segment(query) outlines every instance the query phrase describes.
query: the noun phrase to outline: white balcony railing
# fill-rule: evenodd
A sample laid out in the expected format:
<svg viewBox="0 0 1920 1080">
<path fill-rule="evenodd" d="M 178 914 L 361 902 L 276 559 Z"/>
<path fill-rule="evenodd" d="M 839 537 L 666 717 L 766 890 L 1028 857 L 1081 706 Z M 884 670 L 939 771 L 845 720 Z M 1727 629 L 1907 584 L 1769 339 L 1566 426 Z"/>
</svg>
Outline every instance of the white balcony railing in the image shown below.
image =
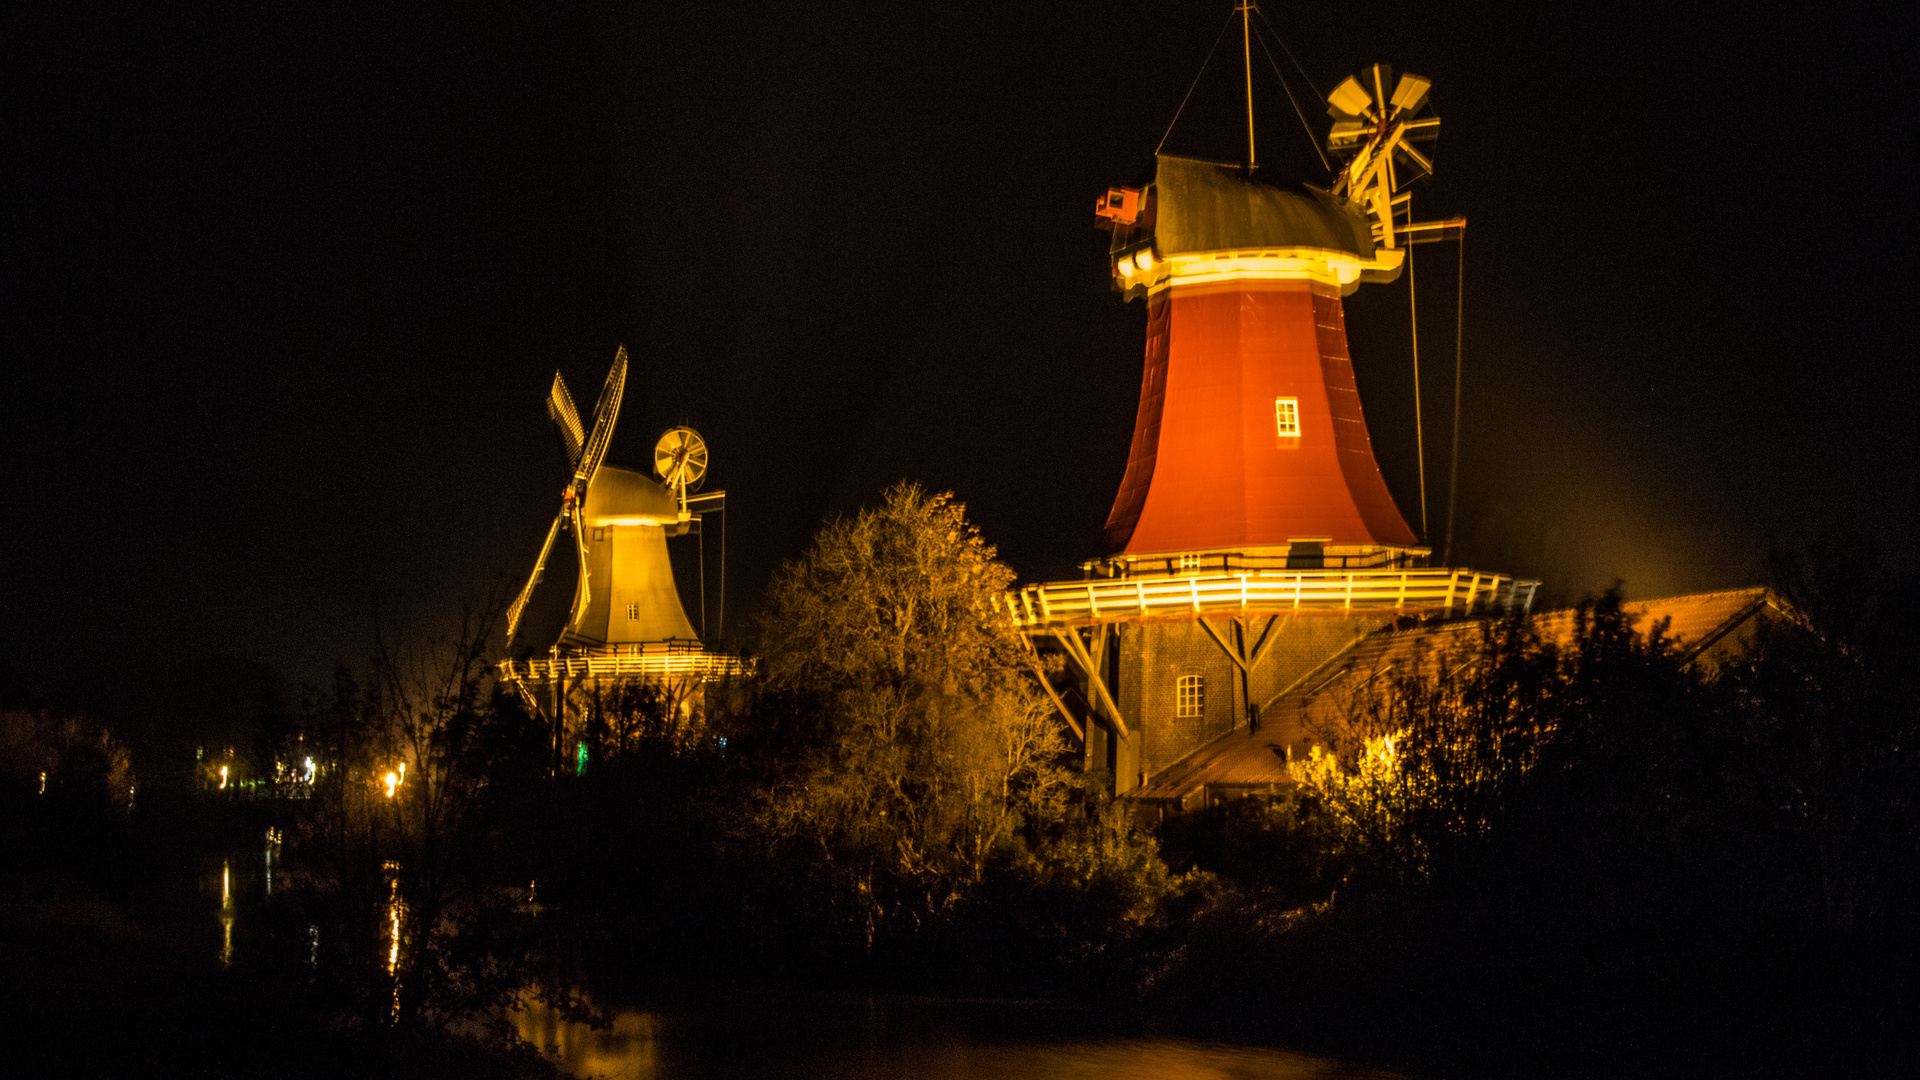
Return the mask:
<svg viewBox="0 0 1920 1080">
<path fill-rule="evenodd" d="M 1448 612 L 1460 615 L 1529 608 L 1538 583 L 1467 569 L 1421 568 L 1377 570 L 1312 570 L 1090 580 L 1036 584 L 1003 595 L 1000 600 L 1021 630 L 1231 612 Z"/>
<path fill-rule="evenodd" d="M 691 678 L 707 680 L 750 673 L 750 665 L 740 657 L 697 650 L 676 649 L 653 651 L 574 653 L 552 657 L 502 661 L 499 668 L 508 681 L 546 682 L 563 677 L 680 679 Z"/>
</svg>

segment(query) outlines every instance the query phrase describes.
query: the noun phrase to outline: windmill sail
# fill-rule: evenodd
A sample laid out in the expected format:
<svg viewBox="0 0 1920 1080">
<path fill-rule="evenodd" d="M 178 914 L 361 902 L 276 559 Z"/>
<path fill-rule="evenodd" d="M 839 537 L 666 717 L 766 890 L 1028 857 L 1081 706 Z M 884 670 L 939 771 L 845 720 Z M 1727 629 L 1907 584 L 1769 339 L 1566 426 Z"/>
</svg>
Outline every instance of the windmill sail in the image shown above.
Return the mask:
<svg viewBox="0 0 1920 1080">
<path fill-rule="evenodd" d="M 590 562 L 585 523 L 582 518 L 580 504 L 583 499 L 571 500 L 567 509 L 571 522 L 571 530 L 575 539 L 580 568 L 575 601 L 569 617 L 568 628 L 576 627 L 591 602 L 590 573 Z"/>
<path fill-rule="evenodd" d="M 543 577 L 545 565 L 566 514 L 564 509 L 554 520 L 547 534 L 533 570 L 525 584 L 509 608 L 507 615 L 507 638 L 511 641 L 517 629 L 519 621 L 534 590 Z"/>
<path fill-rule="evenodd" d="M 557 371 L 546 403 L 548 414 L 559 430 L 567 451 L 569 467 L 576 466 L 579 461 L 585 436 L 577 409 L 562 376 Z"/>
<path fill-rule="evenodd" d="M 586 441 L 576 467 L 574 483 L 578 496 L 583 497 L 606 453 L 617 421 L 628 365 L 627 353 L 622 345 L 617 351 L 615 360 L 595 409 L 592 432 Z"/>
</svg>

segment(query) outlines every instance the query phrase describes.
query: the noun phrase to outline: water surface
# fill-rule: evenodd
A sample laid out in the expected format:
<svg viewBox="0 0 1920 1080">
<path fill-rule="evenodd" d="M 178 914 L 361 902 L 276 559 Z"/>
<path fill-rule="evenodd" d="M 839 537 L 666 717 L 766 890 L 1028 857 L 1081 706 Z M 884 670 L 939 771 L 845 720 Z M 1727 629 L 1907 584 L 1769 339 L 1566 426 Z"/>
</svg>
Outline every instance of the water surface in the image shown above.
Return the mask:
<svg viewBox="0 0 1920 1080">
<path fill-rule="evenodd" d="M 1030 1080 L 1389 1080 L 1397 1075 L 1294 1052 L 1126 1033 L 1122 1024 L 1090 1010 L 1042 1003 L 956 1001 L 882 997 L 825 996 L 800 998 L 733 998 L 692 1007 L 614 1012 L 611 1029 L 570 1022 L 546 1005 L 529 1005 L 515 1016 L 521 1037 L 545 1050 L 574 1076 L 643 1080 L 658 1078 L 793 1078 L 797 1080 L 960 1080 L 967 1077 Z"/>
</svg>

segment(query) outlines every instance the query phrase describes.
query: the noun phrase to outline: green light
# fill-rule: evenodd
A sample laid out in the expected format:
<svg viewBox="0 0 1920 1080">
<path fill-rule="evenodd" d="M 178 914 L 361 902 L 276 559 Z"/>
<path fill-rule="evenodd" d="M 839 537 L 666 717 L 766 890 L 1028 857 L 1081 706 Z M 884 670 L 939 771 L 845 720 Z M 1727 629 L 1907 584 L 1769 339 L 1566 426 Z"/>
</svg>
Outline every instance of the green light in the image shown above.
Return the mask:
<svg viewBox="0 0 1920 1080">
<path fill-rule="evenodd" d="M 589 752 L 587 744 L 581 741 L 577 747 L 576 775 L 583 775 L 587 767 Z"/>
</svg>

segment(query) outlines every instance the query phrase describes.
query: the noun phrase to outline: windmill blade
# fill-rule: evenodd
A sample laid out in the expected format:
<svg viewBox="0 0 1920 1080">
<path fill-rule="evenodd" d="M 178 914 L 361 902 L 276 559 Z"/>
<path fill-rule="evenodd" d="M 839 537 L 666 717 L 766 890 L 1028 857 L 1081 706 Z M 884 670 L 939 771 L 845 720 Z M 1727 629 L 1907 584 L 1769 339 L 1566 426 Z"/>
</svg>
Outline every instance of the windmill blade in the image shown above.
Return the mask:
<svg viewBox="0 0 1920 1080">
<path fill-rule="evenodd" d="M 1384 115 L 1387 111 L 1388 87 L 1393 85 L 1391 66 L 1384 63 L 1374 63 L 1369 69 L 1372 86 L 1372 100 L 1379 104 L 1379 112 Z"/>
<path fill-rule="evenodd" d="M 1393 109 L 1401 113 L 1410 114 L 1416 111 L 1425 103 L 1432 84 L 1430 79 L 1411 74 L 1403 74 L 1395 88 L 1390 103 Z"/>
<path fill-rule="evenodd" d="M 1433 170 L 1432 162 L 1430 158 L 1413 147 L 1403 141 L 1394 149 L 1406 157 L 1425 173 L 1430 174 Z"/>
<path fill-rule="evenodd" d="M 557 371 L 546 403 L 549 416 L 558 428 L 566 447 L 569 467 L 576 466 L 580 458 L 584 440 L 584 434 L 578 411 L 561 374 Z"/>
<path fill-rule="evenodd" d="M 569 619 L 569 627 L 576 625 L 584 615 L 591 602 L 590 577 L 588 562 L 587 539 L 580 504 L 584 500 L 570 500 L 568 507 L 562 514 L 570 514 L 571 530 L 575 538 L 579 564 L 579 583 L 576 606 Z"/>
<path fill-rule="evenodd" d="M 544 541 L 531 575 L 509 608 L 507 614 L 507 636 L 510 643 L 515 633 L 519 620 L 535 588 L 543 578 L 544 567 L 566 513 L 564 508 L 555 518 Z"/>
<path fill-rule="evenodd" d="M 575 488 L 583 498 L 608 449 L 619 411 L 628 365 L 627 353 L 622 345 L 617 351 L 615 360 L 594 412 L 593 428 L 584 445 L 581 456 L 576 464 Z"/>
<path fill-rule="evenodd" d="M 1354 151 L 1370 134 L 1370 128 L 1358 120 L 1340 120 L 1333 125 L 1327 140 L 1328 149 L 1340 153 Z"/>
<path fill-rule="evenodd" d="M 1354 76 L 1348 76 L 1329 94 L 1327 99 L 1332 107 L 1329 112 L 1341 119 L 1362 117 L 1372 106 L 1374 99 Z"/>
</svg>

